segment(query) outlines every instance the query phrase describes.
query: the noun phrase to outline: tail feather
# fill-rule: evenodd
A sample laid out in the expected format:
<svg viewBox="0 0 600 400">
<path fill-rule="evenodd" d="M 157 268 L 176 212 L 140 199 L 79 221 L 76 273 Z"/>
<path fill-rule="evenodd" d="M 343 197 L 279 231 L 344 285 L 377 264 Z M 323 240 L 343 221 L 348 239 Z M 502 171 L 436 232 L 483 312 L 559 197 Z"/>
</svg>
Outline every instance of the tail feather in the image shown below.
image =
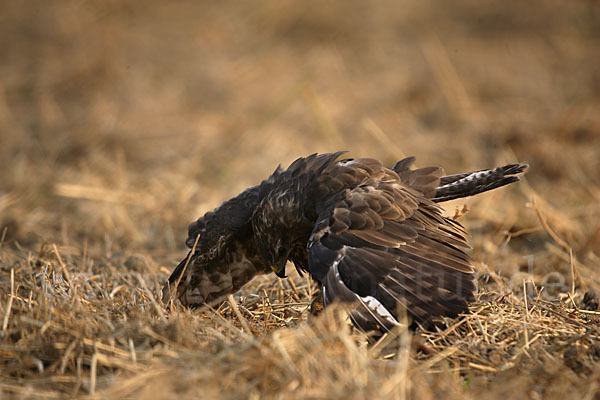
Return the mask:
<svg viewBox="0 0 600 400">
<path fill-rule="evenodd" d="M 436 202 L 442 202 L 474 195 L 507 185 L 520 180 L 516 174 L 522 173 L 528 168 L 528 164 L 511 164 L 488 170 L 483 170 L 460 174 L 444 176 L 440 178 L 440 186 L 437 187 L 435 196 L 432 200 Z"/>
</svg>

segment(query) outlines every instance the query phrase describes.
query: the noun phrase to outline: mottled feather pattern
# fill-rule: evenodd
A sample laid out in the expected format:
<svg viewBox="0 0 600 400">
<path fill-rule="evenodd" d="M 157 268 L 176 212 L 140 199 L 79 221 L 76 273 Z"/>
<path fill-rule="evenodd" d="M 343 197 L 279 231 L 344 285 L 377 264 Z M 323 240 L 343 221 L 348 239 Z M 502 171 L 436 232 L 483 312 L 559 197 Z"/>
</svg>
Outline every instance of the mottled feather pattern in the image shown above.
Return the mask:
<svg viewBox="0 0 600 400">
<path fill-rule="evenodd" d="M 524 171 L 526 166 L 517 164 L 465 174 L 445 176 L 440 167 L 411 168 L 415 157 L 404 158 L 388 169 L 375 159 L 339 159 L 343 152 L 315 155 L 297 159 L 285 170 L 279 168 L 266 180 L 224 203 L 189 226 L 188 247 L 196 246 L 175 269 L 166 286 L 182 303 L 192 306 L 216 300 L 236 291 L 254 276 L 274 270 L 278 276 L 285 276 L 285 261 L 292 261 L 300 273 L 306 272 L 322 286 L 323 306 L 337 301 L 352 304 L 351 318 L 360 329 L 386 331 L 399 323 L 398 307 L 403 307 L 412 321 L 426 325 L 442 316 L 453 317 L 466 312 L 475 290 L 472 262 L 466 252 L 469 248 L 465 231 L 459 223 L 442 215 L 442 210 L 436 203 L 447 199 L 467 196 L 504 185 L 519 178 L 514 175 Z"/>
<path fill-rule="evenodd" d="M 440 179 L 440 186 L 437 188 L 434 201 L 441 202 L 474 195 L 500 187 L 521 180 L 516 175 L 525 171 L 529 166 L 525 164 L 511 164 L 488 170 L 475 171 L 470 173 L 445 176 Z"/>
<path fill-rule="evenodd" d="M 361 304 L 353 315 L 354 322 L 365 330 L 377 326 L 384 329 L 390 328 L 390 316 L 396 318 L 398 305 L 404 306 L 413 320 L 425 324 L 440 315 L 454 316 L 467 310 L 467 302 L 473 299 L 474 288 L 470 260 L 463 250 L 468 247 L 462 226 L 442 216 L 440 208 L 422 194 L 437 186 L 441 172 L 438 168 L 421 169 L 417 174 L 403 174 L 407 182 L 418 182 L 419 191 L 406 185 L 399 176 L 368 159 L 368 167 L 369 179 L 363 179 L 329 210 L 322 211 L 329 217 L 322 220 L 309 240 L 309 266 L 311 273 L 323 279 L 325 306 L 341 297 Z M 367 304 L 377 305 L 374 309 Z M 357 160 L 359 166 L 363 160 Z"/>
<path fill-rule="evenodd" d="M 238 290 L 256 275 L 271 271 L 258 254 L 252 235 L 251 217 L 259 202 L 261 191 L 270 190 L 276 177 L 282 172 L 279 166 L 270 177 L 259 185 L 247 189 L 237 196 L 225 202 L 189 225 L 186 245 L 191 249 L 187 256 L 179 263 L 169 278 L 163 289 L 164 300 L 174 297 L 189 306 L 197 306 L 213 301 Z"/>
</svg>

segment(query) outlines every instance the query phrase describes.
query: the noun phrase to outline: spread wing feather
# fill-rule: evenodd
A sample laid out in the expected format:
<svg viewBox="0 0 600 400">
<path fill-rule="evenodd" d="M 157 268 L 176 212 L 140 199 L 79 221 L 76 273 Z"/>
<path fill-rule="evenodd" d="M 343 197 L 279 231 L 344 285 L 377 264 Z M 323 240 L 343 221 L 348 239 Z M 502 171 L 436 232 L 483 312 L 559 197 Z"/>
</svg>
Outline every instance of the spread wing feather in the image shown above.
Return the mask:
<svg viewBox="0 0 600 400">
<path fill-rule="evenodd" d="M 442 171 L 436 168 L 423 169 L 419 174 L 397 174 L 369 160 L 364 164 L 361 159 L 352 161 L 354 169 L 365 171 L 369 176 L 337 198 L 337 202 L 323 209 L 309 241 L 308 267 L 312 275 L 322 283 L 324 306 L 336 300 L 356 302 L 358 306 L 351 315 L 355 323 L 363 329 L 388 329 L 398 323 L 398 306 L 404 306 L 411 318 L 425 325 L 438 316 L 455 316 L 468 310 L 467 301 L 473 300 L 474 287 L 472 262 L 464 251 L 468 246 L 464 229 L 456 222 L 444 217 L 439 207 L 425 197 L 424 193 L 435 193 Z M 405 184 L 405 180 L 417 184 L 416 188 Z M 403 162 L 409 168 L 411 160 Z"/>
</svg>

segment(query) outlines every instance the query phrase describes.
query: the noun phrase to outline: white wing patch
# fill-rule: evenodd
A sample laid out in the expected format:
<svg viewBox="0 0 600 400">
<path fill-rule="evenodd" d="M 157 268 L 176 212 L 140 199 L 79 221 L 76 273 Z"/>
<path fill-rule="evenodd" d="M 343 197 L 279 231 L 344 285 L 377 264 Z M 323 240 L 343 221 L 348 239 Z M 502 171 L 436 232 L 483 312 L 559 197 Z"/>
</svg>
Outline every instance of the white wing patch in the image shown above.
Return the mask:
<svg viewBox="0 0 600 400">
<path fill-rule="evenodd" d="M 359 303 L 361 303 L 374 320 L 385 329 L 389 329 L 388 326 L 397 326 L 401 325 L 385 306 L 378 300 L 372 296 L 368 296 L 362 297 L 357 294 L 354 294 Z M 338 268 L 339 264 L 346 254 L 346 248 L 350 246 L 344 246 L 339 257 L 333 262 L 332 266 L 335 278 L 338 282 L 338 284 L 347 288 L 340 275 Z M 326 299 L 326 292 L 327 288 L 324 284 L 322 288 L 323 292 L 323 299 Z M 354 310 L 356 311 L 361 312 L 358 310 Z"/>
<path fill-rule="evenodd" d="M 361 297 L 357 296 L 360 300 L 369 310 L 385 320 L 395 326 L 399 326 L 400 324 L 386 308 L 375 298 L 371 296 Z"/>
</svg>

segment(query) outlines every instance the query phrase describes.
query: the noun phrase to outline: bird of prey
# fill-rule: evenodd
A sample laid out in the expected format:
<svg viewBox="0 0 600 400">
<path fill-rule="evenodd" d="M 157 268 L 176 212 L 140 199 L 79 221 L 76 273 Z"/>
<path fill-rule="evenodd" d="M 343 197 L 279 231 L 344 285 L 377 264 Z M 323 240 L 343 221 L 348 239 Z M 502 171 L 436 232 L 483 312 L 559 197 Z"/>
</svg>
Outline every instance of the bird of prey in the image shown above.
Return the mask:
<svg viewBox="0 0 600 400">
<path fill-rule="evenodd" d="M 389 167 L 371 158 L 339 159 L 344 152 L 315 154 L 295 160 L 285 171 L 278 167 L 268 179 L 234 197 L 189 225 L 187 244 L 191 251 L 174 270 L 163 290 L 163 298 L 177 298 L 186 306 L 197 306 L 215 301 L 237 291 L 257 274 L 272 273 L 285 278 L 286 261 L 291 261 L 300 273 L 307 272 L 321 286 L 323 307 L 336 301 L 353 303 L 350 318 L 359 329 L 384 332 L 399 324 L 398 307 L 403 307 L 413 322 L 425 325 L 442 316 L 454 317 L 468 311 L 468 302 L 473 300 L 475 288 L 472 261 L 465 251 L 469 248 L 464 228 L 456 221 L 443 215 L 437 203 L 480 193 L 518 181 L 518 175 L 528 167 L 523 164 L 511 164 L 492 169 L 445 176 L 441 167 L 411 168 L 415 157 L 406 158 Z"/>
</svg>

